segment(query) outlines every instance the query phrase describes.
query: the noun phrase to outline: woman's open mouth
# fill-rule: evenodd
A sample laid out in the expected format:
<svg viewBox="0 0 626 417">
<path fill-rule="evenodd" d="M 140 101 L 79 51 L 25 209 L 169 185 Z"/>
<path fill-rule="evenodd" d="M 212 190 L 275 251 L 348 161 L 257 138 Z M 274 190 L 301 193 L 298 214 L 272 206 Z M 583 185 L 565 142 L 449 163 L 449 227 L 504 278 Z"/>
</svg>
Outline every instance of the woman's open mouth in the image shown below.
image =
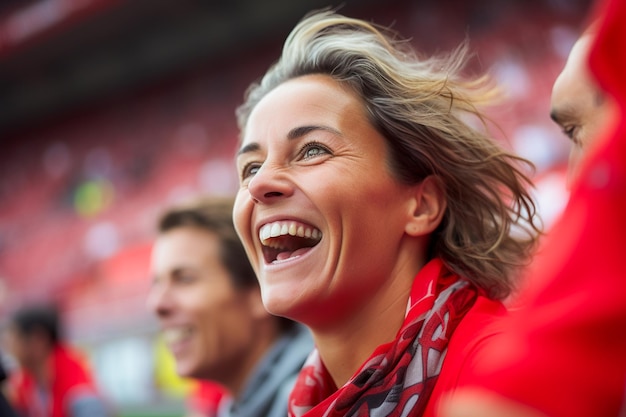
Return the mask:
<svg viewBox="0 0 626 417">
<path fill-rule="evenodd" d="M 322 233 L 315 227 L 294 221 L 279 221 L 266 224 L 259 229 L 259 237 L 261 242 L 264 257 L 267 264 L 299 256 L 307 250 L 319 243 L 322 237 Z"/>
</svg>

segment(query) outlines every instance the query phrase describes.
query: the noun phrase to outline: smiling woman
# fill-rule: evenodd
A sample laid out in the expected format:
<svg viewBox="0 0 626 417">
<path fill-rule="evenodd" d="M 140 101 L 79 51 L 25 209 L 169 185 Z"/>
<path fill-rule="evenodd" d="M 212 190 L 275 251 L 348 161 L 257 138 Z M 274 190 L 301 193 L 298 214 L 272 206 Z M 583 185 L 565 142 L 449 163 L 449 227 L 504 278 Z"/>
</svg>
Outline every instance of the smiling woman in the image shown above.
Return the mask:
<svg viewBox="0 0 626 417">
<path fill-rule="evenodd" d="M 438 398 L 453 389 L 481 356 L 480 344 L 498 331 L 498 320 L 505 310 L 500 300 L 513 290 L 517 269 L 527 262 L 539 232 L 534 203 L 526 190 L 531 184 L 518 166 L 528 162 L 505 151 L 491 138 L 463 123 L 463 112 L 484 119 L 476 106 L 494 95 L 486 79 L 464 80 L 460 74 L 465 58 L 465 45 L 446 58 L 422 59 L 392 32 L 362 21 L 323 11 L 306 16 L 289 35 L 279 61 L 247 92 L 245 102 L 237 111 L 242 143 L 236 159 L 241 183 L 234 209 L 235 226 L 260 283 L 264 305 L 272 313 L 299 321 L 311 328 L 317 347 L 304 366 L 290 399 L 289 416 L 364 416 L 434 415 Z"/>
</svg>

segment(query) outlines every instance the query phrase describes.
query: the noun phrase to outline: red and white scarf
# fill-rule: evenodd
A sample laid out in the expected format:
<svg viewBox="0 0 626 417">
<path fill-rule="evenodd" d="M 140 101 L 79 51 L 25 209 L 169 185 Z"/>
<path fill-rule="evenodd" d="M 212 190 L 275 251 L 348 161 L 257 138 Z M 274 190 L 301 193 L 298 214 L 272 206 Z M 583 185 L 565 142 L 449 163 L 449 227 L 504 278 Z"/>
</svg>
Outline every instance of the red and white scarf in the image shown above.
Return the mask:
<svg viewBox="0 0 626 417">
<path fill-rule="evenodd" d="M 405 318 L 395 340 L 378 347 L 370 357 L 344 386 L 337 390 L 316 349 L 311 353 L 299 375 L 289 401 L 289 417 L 337 417 L 341 416 L 356 417 L 364 416 L 381 417 L 418 416 L 422 414 L 428 402 L 441 369 L 449 339 L 459 323 L 477 299 L 478 291 L 474 286 L 448 270 L 439 259 L 433 259 L 419 272 L 414 281 Z"/>
</svg>

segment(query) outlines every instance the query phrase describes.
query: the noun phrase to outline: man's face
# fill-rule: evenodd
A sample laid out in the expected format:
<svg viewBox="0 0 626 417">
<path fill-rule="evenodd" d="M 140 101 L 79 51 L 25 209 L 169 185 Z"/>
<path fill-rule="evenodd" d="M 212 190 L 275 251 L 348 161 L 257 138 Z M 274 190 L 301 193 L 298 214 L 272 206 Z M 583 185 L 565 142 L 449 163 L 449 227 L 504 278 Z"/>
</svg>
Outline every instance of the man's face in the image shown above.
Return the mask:
<svg viewBox="0 0 626 417">
<path fill-rule="evenodd" d="M 596 85 L 589 71 L 587 64 L 588 53 L 593 41 L 593 35 L 583 35 L 574 45 L 564 68 L 554 83 L 551 100 L 551 118 L 560 126 L 564 133 L 572 142 L 570 153 L 568 169 L 568 186 L 576 179 L 583 158 L 592 146 L 595 140 L 606 126 L 610 119 L 612 104 L 611 100 Z"/>
<path fill-rule="evenodd" d="M 151 264 L 154 280 L 148 299 L 148 306 L 158 317 L 166 344 L 175 357 L 177 373 L 182 376 L 222 381 L 225 375 L 233 376 L 239 371 L 254 343 L 255 311 L 251 306 L 252 299 L 261 299 L 257 289 L 238 289 L 232 283 L 228 270 L 223 266 L 220 256 L 220 241 L 213 232 L 188 226 L 172 229 L 160 235 L 154 245 Z"/>
</svg>

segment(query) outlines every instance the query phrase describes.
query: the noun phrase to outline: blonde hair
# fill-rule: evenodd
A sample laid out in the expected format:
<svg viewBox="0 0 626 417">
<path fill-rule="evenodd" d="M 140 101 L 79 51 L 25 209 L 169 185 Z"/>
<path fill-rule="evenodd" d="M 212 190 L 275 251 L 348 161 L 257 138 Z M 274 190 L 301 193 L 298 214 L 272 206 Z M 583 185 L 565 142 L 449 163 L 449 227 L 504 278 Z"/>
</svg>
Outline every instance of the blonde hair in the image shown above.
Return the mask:
<svg viewBox="0 0 626 417">
<path fill-rule="evenodd" d="M 249 115 L 260 100 L 275 87 L 290 79 L 309 74 L 326 74 L 359 94 L 367 110 L 370 121 L 385 137 L 389 151 L 389 167 L 398 180 L 409 184 L 418 183 L 431 174 L 437 177 L 447 197 L 447 208 L 442 222 L 431 238 L 430 257 L 440 257 L 447 266 L 476 284 L 494 298 L 505 298 L 514 287 L 514 274 L 529 258 L 540 230 L 534 202 L 527 190 L 532 183 L 517 165 L 531 163 L 504 150 L 494 139 L 471 127 L 461 119 L 463 114 L 474 116 L 484 124 L 486 119 L 475 106 L 493 100 L 495 90 L 486 77 L 466 81 L 460 76 L 469 50 L 466 42 L 447 56 L 420 59 L 407 40 L 400 39 L 388 29 L 337 14 L 328 9 L 310 14 L 300 21 L 287 38 L 280 58 L 257 83 L 252 84 L 246 93 L 245 101 L 237 110 L 238 124 L 243 136 Z"/>
</svg>

